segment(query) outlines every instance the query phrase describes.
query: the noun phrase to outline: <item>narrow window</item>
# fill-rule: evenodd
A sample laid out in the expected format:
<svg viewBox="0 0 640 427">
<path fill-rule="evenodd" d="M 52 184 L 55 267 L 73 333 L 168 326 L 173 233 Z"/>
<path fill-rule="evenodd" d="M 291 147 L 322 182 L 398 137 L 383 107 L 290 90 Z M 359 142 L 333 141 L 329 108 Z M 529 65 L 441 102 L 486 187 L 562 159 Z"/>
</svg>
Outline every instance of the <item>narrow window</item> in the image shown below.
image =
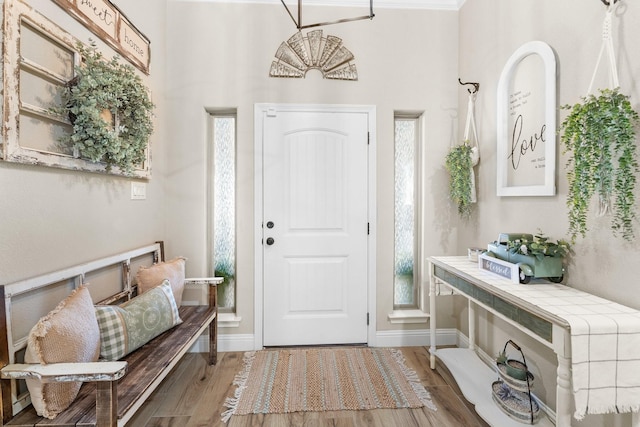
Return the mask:
<svg viewBox="0 0 640 427">
<path fill-rule="evenodd" d="M 418 187 L 419 120 L 416 116 L 396 115 L 395 120 L 395 226 L 394 309 L 409 309 L 418 307 L 418 278 L 415 270 L 418 257 L 418 247 L 417 243 L 418 229 L 417 222 L 419 205 L 417 201 Z"/>
<path fill-rule="evenodd" d="M 212 218 L 212 226 L 213 268 L 215 276 L 224 278 L 224 282 L 218 286 L 218 303 L 221 312 L 235 312 L 236 258 L 236 200 L 235 196 L 236 178 L 236 114 L 223 114 L 211 113 L 211 120 L 212 146 L 210 163 L 212 170 L 211 176 L 212 198 L 211 214 Z"/>
</svg>

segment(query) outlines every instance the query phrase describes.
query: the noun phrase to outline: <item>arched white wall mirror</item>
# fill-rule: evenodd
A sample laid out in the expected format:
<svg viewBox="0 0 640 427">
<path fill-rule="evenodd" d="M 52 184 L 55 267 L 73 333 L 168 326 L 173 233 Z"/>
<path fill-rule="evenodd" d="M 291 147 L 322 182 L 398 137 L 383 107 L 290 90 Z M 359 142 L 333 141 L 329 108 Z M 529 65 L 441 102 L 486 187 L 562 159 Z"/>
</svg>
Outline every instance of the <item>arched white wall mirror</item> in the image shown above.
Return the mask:
<svg viewBox="0 0 640 427">
<path fill-rule="evenodd" d="M 532 41 L 523 45 L 514 52 L 507 62 L 500 77 L 497 94 L 497 196 L 548 196 L 555 195 L 556 141 L 556 62 L 554 53 L 548 44 L 540 41 Z"/>
</svg>

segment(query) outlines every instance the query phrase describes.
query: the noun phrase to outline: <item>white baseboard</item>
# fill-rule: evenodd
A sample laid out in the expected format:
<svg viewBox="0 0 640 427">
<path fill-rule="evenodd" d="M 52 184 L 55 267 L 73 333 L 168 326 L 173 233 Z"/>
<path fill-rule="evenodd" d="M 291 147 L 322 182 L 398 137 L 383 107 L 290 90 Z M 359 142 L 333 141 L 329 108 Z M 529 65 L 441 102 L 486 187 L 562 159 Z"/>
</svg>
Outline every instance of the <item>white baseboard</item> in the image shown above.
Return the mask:
<svg viewBox="0 0 640 427">
<path fill-rule="evenodd" d="M 250 351 L 254 350 L 254 334 L 218 334 L 218 352 L 235 352 Z M 190 350 L 190 352 L 208 352 L 208 347 L 209 343 L 208 334 L 202 334 Z"/>
<path fill-rule="evenodd" d="M 469 345 L 469 341 L 468 337 L 458 330 L 456 330 L 456 334 L 457 338 L 455 345 L 460 348 L 467 348 Z"/>
<path fill-rule="evenodd" d="M 430 337 L 429 330 L 424 329 L 422 330 L 403 330 L 381 331 L 377 331 L 375 347 L 397 347 L 420 346 L 430 346 Z M 254 351 L 254 342 L 255 338 L 253 334 L 218 334 L 218 352 Z M 464 342 L 466 337 L 462 336 L 456 329 L 438 329 L 436 332 L 436 345 L 459 345 Z M 190 352 L 208 352 L 208 334 L 203 334 L 196 342 L 190 350 Z"/>
<path fill-rule="evenodd" d="M 428 329 L 420 330 L 402 330 L 378 331 L 376 335 L 376 347 L 396 347 L 419 346 L 430 346 L 430 333 Z M 457 329 L 438 329 L 436 332 L 436 345 L 457 345 Z"/>
<path fill-rule="evenodd" d="M 223 352 L 248 351 L 254 350 L 255 340 L 255 336 L 252 334 L 219 334 L 218 337 L 218 351 Z"/>
</svg>

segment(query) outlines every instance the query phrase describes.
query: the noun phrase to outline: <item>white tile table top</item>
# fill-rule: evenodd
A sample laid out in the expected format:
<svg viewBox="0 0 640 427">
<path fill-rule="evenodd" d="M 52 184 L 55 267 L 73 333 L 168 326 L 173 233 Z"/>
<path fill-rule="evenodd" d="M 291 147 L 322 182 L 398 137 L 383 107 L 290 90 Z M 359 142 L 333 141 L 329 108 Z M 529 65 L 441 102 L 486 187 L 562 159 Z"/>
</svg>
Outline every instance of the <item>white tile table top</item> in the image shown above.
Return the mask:
<svg viewBox="0 0 640 427">
<path fill-rule="evenodd" d="M 466 256 L 437 256 L 428 258 L 438 264 L 442 264 L 455 269 L 473 279 L 473 283 L 485 288 L 489 285 L 491 292 L 503 296 L 509 296 L 511 301 L 514 299 L 521 300 L 525 305 L 537 307 L 536 313 L 544 312 L 552 317 L 567 320 L 568 315 L 634 314 L 640 314 L 638 310 L 598 297 L 563 284 L 552 283 L 541 280 L 533 280 L 528 284 L 515 284 L 510 280 L 485 270 L 480 269 L 477 262 L 470 261 Z"/>
</svg>

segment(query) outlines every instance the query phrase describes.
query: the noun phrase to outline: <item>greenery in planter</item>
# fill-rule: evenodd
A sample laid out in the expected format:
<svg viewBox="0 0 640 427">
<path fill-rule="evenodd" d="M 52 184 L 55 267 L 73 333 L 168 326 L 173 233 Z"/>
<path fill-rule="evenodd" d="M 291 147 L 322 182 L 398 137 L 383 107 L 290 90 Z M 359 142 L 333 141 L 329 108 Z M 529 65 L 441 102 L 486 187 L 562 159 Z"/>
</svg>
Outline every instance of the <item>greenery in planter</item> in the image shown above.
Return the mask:
<svg viewBox="0 0 640 427">
<path fill-rule="evenodd" d="M 538 231 L 531 240 L 525 238 L 513 240 L 508 242 L 509 252 L 513 254 L 518 254 L 535 256 L 537 259 L 542 260 L 546 256 L 559 258 L 563 258 L 569 255 L 571 251 L 571 247 L 570 243 L 562 239 L 555 242 L 552 241 L 539 230 Z"/>
<path fill-rule="evenodd" d="M 217 287 L 218 302 L 219 308 L 224 308 L 233 307 L 235 304 L 234 285 L 235 279 L 234 266 L 231 261 L 217 259 L 214 274 L 215 277 L 221 277 L 225 280 Z"/>
<path fill-rule="evenodd" d="M 73 126 L 73 131 L 62 139 L 63 143 L 67 144 L 77 151 L 80 157 L 88 159 L 93 162 L 104 162 L 108 172 L 115 166 L 128 175 L 132 174 L 135 167 L 142 164 L 145 159 L 145 152 L 153 127 L 152 118 L 154 105 L 151 100 L 147 89 L 133 67 L 127 64 L 121 64 L 116 57 L 106 61 L 93 42 L 88 47 L 78 42 L 77 48 L 83 59 L 82 64 L 75 67 L 76 76 L 63 89 L 61 95 L 62 107 L 54 109 L 57 113 L 69 116 Z"/>
<path fill-rule="evenodd" d="M 567 163 L 569 188 L 567 202 L 569 210 L 569 232 L 573 242 L 579 234 L 584 238 L 587 230 L 587 214 L 592 196 L 598 195 L 601 215 L 611 210 L 613 216 L 611 226 L 614 235 L 620 233 L 624 239 L 630 241 L 634 238 L 633 223 L 636 217 L 634 192 L 638 167 L 636 152 L 636 127 L 638 123 L 638 113 L 633 110 L 628 97 L 620 93 L 618 89 L 604 89 L 599 96 L 590 95 L 583 98 L 583 102 L 572 106 L 562 106 L 571 112 L 561 125 L 561 139 L 565 146 L 565 151 L 572 154 Z"/>
<path fill-rule="evenodd" d="M 451 198 L 457 205 L 458 214 L 463 218 L 467 218 L 471 215 L 472 205 L 471 196 L 472 192 L 471 169 L 473 167 L 471 155 L 472 148 L 465 140 L 465 142 L 452 148 L 446 157 L 445 164 L 446 169 L 449 171 L 450 177 L 449 189 Z"/>
</svg>

